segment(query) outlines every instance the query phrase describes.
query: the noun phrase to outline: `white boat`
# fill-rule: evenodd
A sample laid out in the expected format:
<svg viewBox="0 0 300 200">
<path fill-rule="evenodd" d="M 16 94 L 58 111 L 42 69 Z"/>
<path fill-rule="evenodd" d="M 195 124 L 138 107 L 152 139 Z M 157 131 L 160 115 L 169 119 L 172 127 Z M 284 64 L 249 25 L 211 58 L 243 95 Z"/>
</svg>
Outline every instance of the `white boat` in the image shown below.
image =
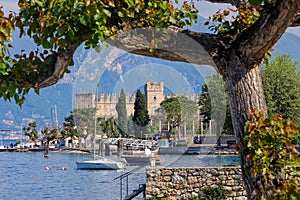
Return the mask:
<svg viewBox="0 0 300 200">
<path fill-rule="evenodd" d="M 156 155 L 149 149 L 145 149 L 144 154 L 132 155 L 122 155 L 121 158 L 125 159 L 127 164 L 132 165 L 146 165 L 155 166 L 156 164 L 160 164 L 161 162 L 160 156 Z"/>
<path fill-rule="evenodd" d="M 77 169 L 89 169 L 106 170 L 116 170 L 125 168 L 125 163 L 112 160 L 105 157 L 98 156 L 94 158 L 96 159 L 90 160 L 88 160 L 76 161 Z"/>
<path fill-rule="evenodd" d="M 89 160 L 78 160 L 76 161 L 77 169 L 86 169 L 105 170 L 113 170 L 124 169 L 125 167 L 125 163 L 117 161 L 112 160 L 102 156 L 97 156 L 95 153 L 96 150 L 95 145 L 96 131 L 97 133 L 96 126 L 96 116 L 95 119 L 95 129 L 93 137 L 93 159 Z"/>
</svg>

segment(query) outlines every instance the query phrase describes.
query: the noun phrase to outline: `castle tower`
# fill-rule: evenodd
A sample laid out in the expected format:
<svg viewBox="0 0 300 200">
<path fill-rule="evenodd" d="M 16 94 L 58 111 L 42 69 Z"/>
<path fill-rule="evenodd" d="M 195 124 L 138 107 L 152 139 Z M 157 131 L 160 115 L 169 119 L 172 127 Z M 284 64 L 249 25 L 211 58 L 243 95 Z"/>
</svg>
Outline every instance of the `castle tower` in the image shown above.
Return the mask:
<svg viewBox="0 0 300 200">
<path fill-rule="evenodd" d="M 155 80 L 153 83 L 147 82 L 145 85 L 145 98 L 149 115 L 151 116 L 155 114 L 155 110 L 160 107 L 160 103 L 164 100 L 164 82 L 157 83 Z"/>
<path fill-rule="evenodd" d="M 95 108 L 96 106 L 96 94 L 92 93 L 87 93 L 89 94 L 76 94 L 75 97 L 75 107 L 80 109 L 81 108 Z"/>
</svg>

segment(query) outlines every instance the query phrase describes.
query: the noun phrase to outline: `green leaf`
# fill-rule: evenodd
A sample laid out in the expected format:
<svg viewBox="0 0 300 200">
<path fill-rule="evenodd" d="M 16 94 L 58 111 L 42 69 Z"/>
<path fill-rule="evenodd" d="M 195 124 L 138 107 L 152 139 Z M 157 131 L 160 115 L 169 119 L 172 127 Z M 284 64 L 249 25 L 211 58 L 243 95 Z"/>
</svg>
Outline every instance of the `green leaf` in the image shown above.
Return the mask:
<svg viewBox="0 0 300 200">
<path fill-rule="evenodd" d="M 2 62 L 0 64 L 0 73 L 4 75 L 7 74 L 6 70 L 7 66 L 6 63 Z"/>
<path fill-rule="evenodd" d="M 80 16 L 79 19 L 80 23 L 85 26 L 87 26 L 87 23 L 84 16 Z"/>
<path fill-rule="evenodd" d="M 249 0 L 249 3 L 254 6 L 260 6 L 262 4 L 262 0 Z"/>
<path fill-rule="evenodd" d="M 72 42 L 73 40 L 74 42 L 75 35 L 73 31 L 71 30 L 69 31 L 68 32 L 68 36 Z"/>
<path fill-rule="evenodd" d="M 109 10 L 103 9 L 103 12 L 109 17 L 111 17 L 111 12 Z"/>
<path fill-rule="evenodd" d="M 42 44 L 45 49 L 49 49 L 52 48 L 52 45 L 48 40 L 44 40 Z"/>
<path fill-rule="evenodd" d="M 40 90 L 37 88 L 34 89 L 35 93 L 39 95 L 40 94 Z"/>
<path fill-rule="evenodd" d="M 124 13 L 120 11 L 118 11 L 118 16 L 122 18 L 124 17 Z"/>
<path fill-rule="evenodd" d="M 128 17 L 134 18 L 135 14 L 134 11 L 130 10 L 132 11 L 129 11 Z"/>
<path fill-rule="evenodd" d="M 160 6 L 163 10 L 166 10 L 168 6 L 168 2 L 164 1 Z"/>
<path fill-rule="evenodd" d="M 176 24 L 177 21 L 174 17 L 170 16 L 169 21 L 170 22 L 173 24 Z"/>
<path fill-rule="evenodd" d="M 96 45 L 98 46 L 94 47 L 94 50 L 98 53 L 101 51 L 102 47 L 101 45 Z"/>
</svg>

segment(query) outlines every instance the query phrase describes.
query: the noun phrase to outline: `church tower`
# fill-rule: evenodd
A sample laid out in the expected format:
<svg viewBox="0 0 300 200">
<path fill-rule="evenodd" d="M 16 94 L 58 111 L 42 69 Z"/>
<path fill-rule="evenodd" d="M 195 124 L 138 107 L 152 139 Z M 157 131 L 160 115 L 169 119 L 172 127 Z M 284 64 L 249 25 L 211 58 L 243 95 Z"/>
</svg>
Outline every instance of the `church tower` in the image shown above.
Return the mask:
<svg viewBox="0 0 300 200">
<path fill-rule="evenodd" d="M 145 85 L 144 91 L 145 89 L 145 98 L 149 115 L 151 116 L 155 114 L 155 110 L 160 107 L 160 103 L 164 100 L 164 82 L 157 83 L 155 80 L 153 83 L 149 82 L 148 81 Z"/>
</svg>

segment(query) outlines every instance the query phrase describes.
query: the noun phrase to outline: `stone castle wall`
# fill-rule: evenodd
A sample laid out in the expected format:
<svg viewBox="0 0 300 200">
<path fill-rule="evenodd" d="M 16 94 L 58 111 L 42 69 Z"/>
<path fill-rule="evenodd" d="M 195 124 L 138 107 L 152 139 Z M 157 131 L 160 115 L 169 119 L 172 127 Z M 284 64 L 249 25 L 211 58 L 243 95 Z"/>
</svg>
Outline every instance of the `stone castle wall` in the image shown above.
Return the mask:
<svg viewBox="0 0 300 200">
<path fill-rule="evenodd" d="M 117 118 L 117 113 L 115 107 L 118 101 L 118 94 L 100 94 L 99 100 L 96 100 L 96 94 L 92 93 L 87 94 L 76 94 L 75 99 L 75 104 L 76 108 L 95 108 L 97 104 L 97 116 L 99 117 L 108 118 L 112 117 Z M 191 100 L 197 102 L 199 95 L 190 94 L 190 95 L 186 94 L 182 94 L 170 95 L 171 94 L 164 95 L 164 83 L 162 82 L 158 83 L 154 81 L 155 82 L 147 82 L 145 85 L 145 98 L 148 112 L 150 116 L 155 114 L 155 110 L 159 107 L 162 101 L 168 98 L 179 96 L 184 96 Z M 134 109 L 135 95 L 131 95 L 127 94 L 126 97 L 126 103 L 127 115 L 129 116 L 134 113 Z"/>
<path fill-rule="evenodd" d="M 75 97 L 75 102 L 76 108 L 95 108 L 96 104 L 96 94 L 92 93 L 87 93 L 89 94 L 76 94 Z"/>
</svg>

